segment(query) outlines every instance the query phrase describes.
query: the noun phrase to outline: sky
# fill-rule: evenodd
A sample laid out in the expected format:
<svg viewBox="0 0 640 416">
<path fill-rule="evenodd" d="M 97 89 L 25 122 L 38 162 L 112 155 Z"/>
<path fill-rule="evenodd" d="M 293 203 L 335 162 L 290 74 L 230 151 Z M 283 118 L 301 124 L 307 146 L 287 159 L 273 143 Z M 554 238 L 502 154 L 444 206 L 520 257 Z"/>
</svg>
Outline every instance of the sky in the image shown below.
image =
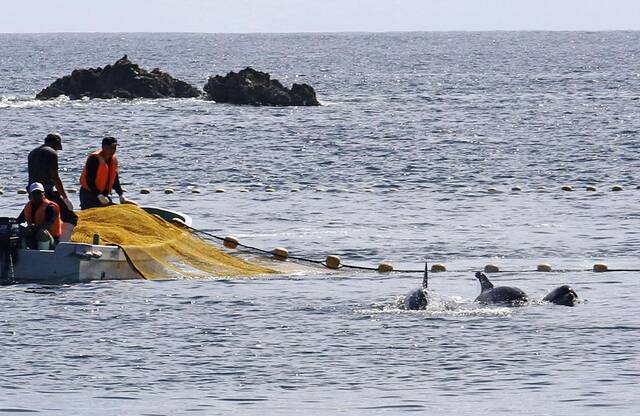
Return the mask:
<svg viewBox="0 0 640 416">
<path fill-rule="evenodd" d="M 640 0 L 223 0 L 12 0 L 0 0 L 0 33 L 97 32 L 189 32 L 222 33 L 358 32 L 484 30 L 640 30 Z"/>
</svg>

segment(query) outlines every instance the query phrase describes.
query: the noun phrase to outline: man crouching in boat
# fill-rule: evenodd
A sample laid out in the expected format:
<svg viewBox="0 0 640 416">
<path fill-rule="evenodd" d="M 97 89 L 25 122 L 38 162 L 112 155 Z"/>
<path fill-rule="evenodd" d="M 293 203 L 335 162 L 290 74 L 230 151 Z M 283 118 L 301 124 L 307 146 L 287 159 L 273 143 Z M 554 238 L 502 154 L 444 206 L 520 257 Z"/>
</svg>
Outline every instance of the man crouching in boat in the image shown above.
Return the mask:
<svg viewBox="0 0 640 416">
<path fill-rule="evenodd" d="M 56 203 L 49 200 L 44 196 L 45 188 L 40 182 L 34 182 L 28 188 L 30 200 L 25 206 L 18 218 L 18 223 L 27 223 L 27 227 L 22 229 L 22 248 L 28 248 L 42 250 L 48 250 L 53 248 L 60 237 L 62 233 L 62 222 L 60 214 L 60 207 Z"/>
<path fill-rule="evenodd" d="M 118 172 L 118 162 L 115 154 L 117 149 L 118 143 L 117 139 L 113 137 L 105 137 L 102 141 L 102 148 L 90 154 L 87 159 L 82 173 L 80 179 L 81 188 L 79 193 L 81 206 L 82 210 L 104 206 L 113 205 L 110 195 L 113 189 L 119 196 L 120 203 L 133 203 L 124 196 L 120 183 Z"/>
</svg>

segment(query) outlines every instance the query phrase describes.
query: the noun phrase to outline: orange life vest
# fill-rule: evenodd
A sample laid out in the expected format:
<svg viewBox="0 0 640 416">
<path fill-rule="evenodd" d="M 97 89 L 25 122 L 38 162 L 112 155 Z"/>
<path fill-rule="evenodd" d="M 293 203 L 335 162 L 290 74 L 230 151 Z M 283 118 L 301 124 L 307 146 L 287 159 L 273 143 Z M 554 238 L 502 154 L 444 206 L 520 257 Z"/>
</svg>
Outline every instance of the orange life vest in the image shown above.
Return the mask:
<svg viewBox="0 0 640 416">
<path fill-rule="evenodd" d="M 102 154 L 102 150 L 97 150 L 89 155 L 87 162 L 93 155 L 98 159 L 99 163 L 95 179 L 95 188 L 101 193 L 106 195 L 110 194 L 118 171 L 118 164 L 116 156 L 113 155 L 108 164 Z M 91 188 L 87 182 L 87 163 L 85 163 L 80 179 L 80 183 L 83 188 L 87 190 L 91 190 Z"/>
<path fill-rule="evenodd" d="M 24 214 L 28 225 L 42 226 L 46 224 L 46 210 L 48 206 L 52 206 L 54 210 L 54 222 L 47 227 L 47 229 L 52 236 L 57 239 L 62 235 L 62 223 L 60 215 L 60 209 L 57 204 L 43 197 L 43 201 L 34 213 L 33 210 L 33 202 L 29 200 L 24 209 Z"/>
</svg>

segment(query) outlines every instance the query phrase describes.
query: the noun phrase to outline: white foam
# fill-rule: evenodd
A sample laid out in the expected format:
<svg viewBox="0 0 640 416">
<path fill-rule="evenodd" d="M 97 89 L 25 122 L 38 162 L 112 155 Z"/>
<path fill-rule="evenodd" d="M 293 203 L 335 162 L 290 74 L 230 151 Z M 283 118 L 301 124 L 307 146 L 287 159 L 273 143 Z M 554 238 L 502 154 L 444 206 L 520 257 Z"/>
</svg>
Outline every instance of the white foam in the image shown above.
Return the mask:
<svg viewBox="0 0 640 416">
<path fill-rule="evenodd" d="M 38 100 L 30 98 L 24 98 L 12 96 L 0 96 L 0 108 L 26 108 L 49 107 L 57 107 L 65 104 L 70 101 L 68 97 L 62 96 L 52 100 Z"/>
<path fill-rule="evenodd" d="M 491 306 L 479 305 L 464 299 L 456 297 L 448 299 L 441 297 L 435 297 L 430 299 L 430 303 L 425 310 L 404 310 L 404 297 L 397 297 L 393 303 L 373 304 L 371 309 L 362 309 L 354 310 L 355 313 L 366 315 L 394 315 L 399 314 L 422 315 L 426 317 L 510 317 L 514 308 L 503 306 Z"/>
</svg>

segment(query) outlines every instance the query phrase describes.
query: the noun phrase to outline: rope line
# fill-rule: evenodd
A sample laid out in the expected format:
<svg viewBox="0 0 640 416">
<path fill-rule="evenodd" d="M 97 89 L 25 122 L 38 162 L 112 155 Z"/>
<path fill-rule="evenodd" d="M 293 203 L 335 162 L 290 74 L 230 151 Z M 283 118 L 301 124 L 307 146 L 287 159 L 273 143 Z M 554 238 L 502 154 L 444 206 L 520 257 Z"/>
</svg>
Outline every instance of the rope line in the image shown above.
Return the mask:
<svg viewBox="0 0 640 416">
<path fill-rule="evenodd" d="M 225 238 L 190 226 L 185 225 L 185 227 L 194 232 L 220 241 L 225 241 Z M 289 255 L 288 258 L 294 260 L 306 262 L 321 265 L 327 268 L 329 268 L 324 261 L 302 257 Z M 378 269 L 374 267 L 361 266 L 342 264 L 337 269 L 343 269 L 341 268 L 370 271 L 377 271 Z M 270 251 L 237 242 L 237 245 L 245 249 L 255 251 L 272 256 L 274 254 Z M 400 273 L 423 273 L 423 270 L 408 270 L 394 269 L 393 272 Z"/>
<path fill-rule="evenodd" d="M 584 272 L 593 271 L 593 269 L 559 269 L 550 271 L 530 270 L 501 270 L 488 273 L 495 274 L 536 273 L 557 273 Z M 320 265 L 329 269 L 325 261 L 311 259 L 303 257 L 289 255 L 287 258 L 294 260 Z M 203 235 L 223 242 L 227 239 L 187 225 L 183 225 L 188 229 L 197 234 Z M 360 266 L 345 264 L 340 264 L 337 269 L 350 269 L 368 271 L 378 271 L 377 267 Z M 271 256 L 274 254 L 270 251 L 237 242 L 237 246 L 241 247 L 245 249 L 265 254 Z M 389 273 L 397 273 L 422 274 L 426 271 L 423 269 L 394 269 Z M 614 272 L 640 272 L 640 269 L 608 269 L 599 272 L 601 273 Z M 449 270 L 461 273 L 472 273 L 481 269 L 472 269 L 468 270 Z"/>
</svg>

